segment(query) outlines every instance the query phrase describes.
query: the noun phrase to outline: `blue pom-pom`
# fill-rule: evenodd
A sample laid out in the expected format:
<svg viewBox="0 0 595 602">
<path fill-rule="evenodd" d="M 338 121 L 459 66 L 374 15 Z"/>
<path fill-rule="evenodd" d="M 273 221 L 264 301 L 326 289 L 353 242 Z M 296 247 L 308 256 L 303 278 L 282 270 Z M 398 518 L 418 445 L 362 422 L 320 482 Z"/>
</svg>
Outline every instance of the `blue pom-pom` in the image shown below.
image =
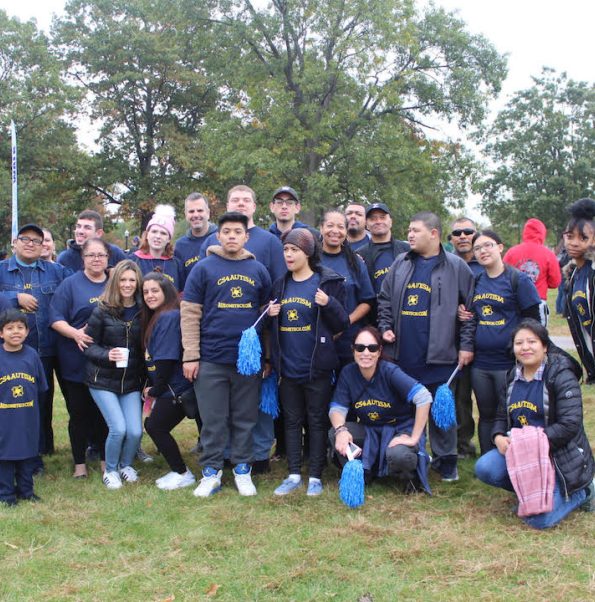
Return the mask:
<svg viewBox="0 0 595 602">
<path fill-rule="evenodd" d="M 356 508 L 364 504 L 364 470 L 362 462 L 357 460 L 349 460 L 344 466 L 339 484 L 339 495 L 344 504 L 351 508 Z"/>
<path fill-rule="evenodd" d="M 261 369 L 261 353 L 262 351 L 259 337 L 254 327 L 250 327 L 242 332 L 241 338 L 239 344 L 238 350 L 237 369 L 239 374 L 247 376 L 251 376 L 258 373 Z"/>
<path fill-rule="evenodd" d="M 273 371 L 269 376 L 264 379 L 261 388 L 260 401 L 259 410 L 275 418 L 279 416 L 278 392 L 277 383 L 277 374 Z"/>
<path fill-rule="evenodd" d="M 452 391 L 447 384 L 443 384 L 437 389 L 431 409 L 433 419 L 437 427 L 445 431 L 450 429 L 456 425 L 455 399 Z"/>
</svg>

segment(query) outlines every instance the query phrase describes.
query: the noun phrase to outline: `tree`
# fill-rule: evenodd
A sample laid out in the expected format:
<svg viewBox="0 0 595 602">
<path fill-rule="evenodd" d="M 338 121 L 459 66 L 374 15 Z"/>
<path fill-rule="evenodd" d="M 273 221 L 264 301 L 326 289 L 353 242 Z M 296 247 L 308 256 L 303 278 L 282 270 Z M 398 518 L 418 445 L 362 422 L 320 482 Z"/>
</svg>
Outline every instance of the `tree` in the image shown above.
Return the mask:
<svg viewBox="0 0 595 602">
<path fill-rule="evenodd" d="M 191 0 L 171 0 L 167 2 L 147 0 L 72 0 L 65 6 L 65 17 L 55 24 L 55 37 L 68 64 L 70 73 L 88 93 L 91 118 L 100 124 L 99 150 L 87 183 L 87 188 L 101 194 L 106 200 L 122 204 L 125 215 L 134 215 L 139 208 L 144 216 L 158 202 L 178 202 L 180 195 L 194 188 L 193 175 L 202 163 L 200 133 L 205 112 L 214 107 L 218 97 L 217 85 L 210 80 L 208 65 L 210 48 L 214 48 L 208 3 Z"/>
<path fill-rule="evenodd" d="M 19 222 L 35 221 L 56 230 L 56 239 L 65 239 L 65 223 L 61 219 L 65 209 L 77 202 L 80 176 L 84 169 L 85 156 L 77 148 L 75 130 L 69 119 L 76 97 L 75 91 L 62 80 L 59 60 L 52 52 L 47 36 L 37 30 L 33 21 L 23 23 L 0 10 L 0 123 L 1 127 L 0 146 L 0 194 L 3 201 L 0 205 L 0 236 L 5 245 L 10 239 L 11 209 L 11 150 L 9 126 L 11 118 L 16 123 L 18 142 L 19 200 Z"/>
<path fill-rule="evenodd" d="M 459 145 L 433 142 L 428 136 L 428 121 L 438 118 L 457 121 L 464 128 L 482 123 L 487 100 L 498 92 L 506 72 L 505 61 L 485 38 L 468 33 L 463 22 L 442 10 L 431 7 L 419 15 L 412 0 L 332 0 L 322 3 L 311 0 L 272 0 L 266 8 L 258 8 L 249 0 L 221 0 L 218 5 L 220 35 L 226 67 L 222 71 L 225 94 L 217 111 L 208 113 L 203 140 L 209 150 L 201 179 L 220 191 L 239 180 L 250 184 L 265 197 L 281 183 L 289 183 L 302 191 L 305 204 L 318 213 L 324 207 L 350 199 L 385 200 L 395 208 L 421 206 L 441 211 L 461 176 L 468 173 L 469 157 Z M 445 173 L 445 164 L 451 168 L 464 167 Z"/>
<path fill-rule="evenodd" d="M 585 196 L 593 196 L 595 189 L 595 88 L 592 83 L 572 81 L 565 73 L 559 74 L 546 67 L 540 77 L 533 78 L 534 84 L 531 88 L 517 92 L 499 114 L 486 136 L 485 152 L 493 166 L 479 187 L 483 195 L 482 208 L 498 228 L 515 234 L 518 242 L 524 222 L 531 217 L 538 217 L 559 237 L 568 218 L 564 208 L 571 202 Z"/>
</svg>

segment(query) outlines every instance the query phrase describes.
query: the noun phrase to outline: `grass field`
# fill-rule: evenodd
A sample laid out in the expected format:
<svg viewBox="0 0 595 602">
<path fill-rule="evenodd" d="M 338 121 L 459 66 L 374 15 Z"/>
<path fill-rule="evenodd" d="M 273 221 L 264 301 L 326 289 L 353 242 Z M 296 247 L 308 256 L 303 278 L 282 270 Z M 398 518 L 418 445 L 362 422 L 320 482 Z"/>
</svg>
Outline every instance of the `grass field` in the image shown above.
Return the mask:
<svg viewBox="0 0 595 602">
<path fill-rule="evenodd" d="M 318 499 L 307 499 L 304 493 L 278 499 L 271 492 L 285 475 L 285 465 L 275 464 L 271 475 L 255 478 L 259 494 L 254 498 L 240 498 L 227 471 L 222 492 L 206 501 L 192 497 L 192 488 L 171 492 L 159 491 L 152 482 L 168 470 L 160 455 L 152 465 L 140 465 L 141 482 L 108 492 L 102 484 L 97 464 L 86 481 L 72 480 L 64 403 L 56 399 L 57 454 L 47 459 L 47 473 L 36 481 L 36 491 L 43 501 L 0 509 L 0 599 L 4 601 L 118 600 L 145 601 L 248 600 L 351 601 L 436 600 L 595 600 L 595 514 L 576 512 L 558 527 L 546 532 L 531 531 L 512 512 L 513 496 L 483 485 L 472 477 L 473 461 L 461 461 L 461 481 L 445 485 L 432 476 L 433 496 L 400 494 L 389 482 L 376 482 L 368 489 L 365 507 L 350 511 L 338 501 L 336 468 L 326 468 L 324 494 Z M 584 386 L 587 430 L 595 443 L 595 390 Z M 184 451 L 194 444 L 193 425 L 187 420 L 175 431 Z M 187 453 L 188 464 L 197 471 L 196 460 Z M 145 435 L 145 449 L 155 451 Z"/>
</svg>

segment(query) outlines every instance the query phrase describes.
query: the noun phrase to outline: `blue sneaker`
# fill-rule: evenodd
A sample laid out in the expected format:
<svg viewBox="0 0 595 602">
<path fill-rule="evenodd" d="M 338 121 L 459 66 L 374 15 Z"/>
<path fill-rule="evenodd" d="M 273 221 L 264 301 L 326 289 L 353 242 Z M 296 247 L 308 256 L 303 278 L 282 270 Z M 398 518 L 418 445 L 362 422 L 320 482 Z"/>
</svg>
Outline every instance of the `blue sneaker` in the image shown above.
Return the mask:
<svg viewBox="0 0 595 602">
<path fill-rule="evenodd" d="M 322 494 L 323 490 L 323 486 L 321 481 L 317 479 L 318 480 L 310 480 L 308 484 L 307 491 L 307 496 L 318 496 Z"/>
<path fill-rule="evenodd" d="M 193 493 L 194 496 L 199 497 L 208 497 L 218 492 L 221 488 L 222 469 L 218 471 L 211 467 L 206 466 L 202 471 L 203 477 Z"/>
<path fill-rule="evenodd" d="M 236 486 L 241 496 L 253 496 L 257 494 L 256 489 L 251 479 L 251 466 L 246 463 L 239 463 L 233 470 L 234 478 Z"/>
<path fill-rule="evenodd" d="M 302 486 L 302 482 L 301 479 L 296 481 L 290 478 L 286 478 L 281 485 L 274 490 L 274 494 L 278 496 L 283 496 L 288 494 L 294 491 Z"/>
</svg>

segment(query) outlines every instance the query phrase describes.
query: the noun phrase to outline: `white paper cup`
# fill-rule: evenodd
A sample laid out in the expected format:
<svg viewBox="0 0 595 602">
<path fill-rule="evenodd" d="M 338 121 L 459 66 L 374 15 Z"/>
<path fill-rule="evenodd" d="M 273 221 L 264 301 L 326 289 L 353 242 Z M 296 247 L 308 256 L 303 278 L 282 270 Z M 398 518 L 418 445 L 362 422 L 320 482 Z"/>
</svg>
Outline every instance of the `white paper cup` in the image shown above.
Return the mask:
<svg viewBox="0 0 595 602">
<path fill-rule="evenodd" d="M 129 353 L 129 349 L 127 348 L 115 348 L 118 349 L 125 355 L 125 359 L 120 360 L 116 362 L 116 366 L 119 368 L 126 368 L 128 365 Z"/>
</svg>

